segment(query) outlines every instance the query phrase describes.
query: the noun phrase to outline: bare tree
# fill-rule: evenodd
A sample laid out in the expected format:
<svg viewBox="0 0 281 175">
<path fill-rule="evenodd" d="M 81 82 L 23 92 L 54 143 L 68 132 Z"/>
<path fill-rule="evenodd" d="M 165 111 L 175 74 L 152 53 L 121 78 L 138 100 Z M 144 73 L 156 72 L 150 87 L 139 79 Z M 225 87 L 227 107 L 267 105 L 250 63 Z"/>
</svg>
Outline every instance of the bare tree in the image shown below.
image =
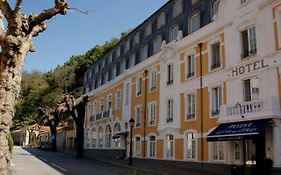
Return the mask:
<svg viewBox="0 0 281 175">
<path fill-rule="evenodd" d="M 48 10 L 44 10 L 39 14 L 31 14 L 28 16 L 21 12 L 21 6 L 24 0 L 17 0 L 13 8 L 7 0 L 0 0 L 0 9 L 2 13 L 0 25 L 0 75 L 0 174 L 13 174 L 11 170 L 11 156 L 9 152 L 8 144 L 7 140 L 12 119 L 14 115 L 16 99 L 19 97 L 23 63 L 27 53 L 35 51 L 32 39 L 47 29 L 46 21 L 59 14 L 65 15 L 68 9 L 67 0 L 54 0 L 54 6 Z M 8 24 L 5 28 L 4 24 Z M 6 23 L 3 23 L 5 19 Z"/>
<path fill-rule="evenodd" d="M 88 102 L 88 96 L 84 96 L 82 100 L 80 100 L 76 105 L 76 100 L 73 96 L 69 95 L 64 95 L 63 97 L 68 111 L 72 117 L 76 125 L 76 133 L 77 144 L 76 157 L 79 158 L 83 158 L 84 154 L 83 141 L 84 143 L 84 128 L 85 110 L 86 106 Z"/>
</svg>

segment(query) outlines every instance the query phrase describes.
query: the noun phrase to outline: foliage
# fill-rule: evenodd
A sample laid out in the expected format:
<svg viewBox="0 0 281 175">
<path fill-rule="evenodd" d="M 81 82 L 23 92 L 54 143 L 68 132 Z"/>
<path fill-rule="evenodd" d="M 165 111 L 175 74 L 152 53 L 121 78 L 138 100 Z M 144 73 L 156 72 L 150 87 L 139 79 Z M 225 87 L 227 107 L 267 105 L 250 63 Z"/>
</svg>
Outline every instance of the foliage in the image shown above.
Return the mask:
<svg viewBox="0 0 281 175">
<path fill-rule="evenodd" d="M 8 142 L 9 150 L 12 154 L 13 146 L 14 146 L 14 142 L 11 134 L 9 134 L 8 137 Z"/>
</svg>

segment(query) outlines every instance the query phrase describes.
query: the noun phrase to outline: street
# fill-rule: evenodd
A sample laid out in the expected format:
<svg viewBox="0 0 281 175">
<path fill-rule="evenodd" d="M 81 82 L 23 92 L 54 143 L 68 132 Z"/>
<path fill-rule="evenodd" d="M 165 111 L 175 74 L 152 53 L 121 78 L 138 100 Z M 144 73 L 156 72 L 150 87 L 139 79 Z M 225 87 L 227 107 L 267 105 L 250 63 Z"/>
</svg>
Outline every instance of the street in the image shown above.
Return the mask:
<svg viewBox="0 0 281 175">
<path fill-rule="evenodd" d="M 13 150 L 13 160 L 15 165 L 14 169 L 15 175 L 87 175 L 137 175 L 135 174 L 142 175 L 150 175 L 146 172 L 139 172 L 131 168 L 129 170 L 128 168 L 115 166 L 111 164 L 88 159 L 76 159 L 73 154 L 68 154 L 60 152 L 43 151 L 38 149 L 32 148 L 22 148 L 16 146 Z"/>
</svg>

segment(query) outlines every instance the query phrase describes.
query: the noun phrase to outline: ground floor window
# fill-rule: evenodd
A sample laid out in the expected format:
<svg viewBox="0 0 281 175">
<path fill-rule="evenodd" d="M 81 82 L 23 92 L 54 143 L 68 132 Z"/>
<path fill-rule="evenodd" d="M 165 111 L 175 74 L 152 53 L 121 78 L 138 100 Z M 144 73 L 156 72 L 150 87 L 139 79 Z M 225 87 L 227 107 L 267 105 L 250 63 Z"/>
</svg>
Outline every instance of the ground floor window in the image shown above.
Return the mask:
<svg viewBox="0 0 281 175">
<path fill-rule="evenodd" d="M 96 143 L 97 133 L 95 128 L 92 130 L 91 139 L 92 137 L 91 142 L 91 146 L 92 148 L 96 148 Z"/>
<path fill-rule="evenodd" d="M 223 161 L 224 159 L 224 142 L 213 142 L 212 145 L 212 155 L 213 153 L 212 157 L 214 161 Z"/>
<path fill-rule="evenodd" d="M 103 148 L 103 131 L 102 127 L 99 128 L 98 137 L 98 146 L 99 148 Z"/>
<path fill-rule="evenodd" d="M 256 145 L 253 140 L 245 140 L 246 154 L 245 153 L 246 157 L 246 164 L 249 165 L 255 165 L 256 163 Z"/>
<path fill-rule="evenodd" d="M 156 140 L 155 136 L 150 136 L 149 139 L 149 157 L 154 158 L 156 154 Z"/>
<path fill-rule="evenodd" d="M 239 161 L 241 158 L 241 150 L 240 152 L 241 148 L 241 145 L 239 141 L 235 141 L 234 144 L 234 159 L 235 161 Z"/>
<path fill-rule="evenodd" d="M 140 157 L 141 155 L 141 141 L 140 137 L 136 137 L 135 142 L 135 155 L 136 157 Z"/>
<path fill-rule="evenodd" d="M 190 132 L 186 134 L 186 159 L 191 160 L 197 159 L 196 158 L 196 138 L 195 133 Z"/>
<path fill-rule="evenodd" d="M 171 159 L 173 158 L 174 148 L 174 144 L 173 135 L 166 135 L 166 158 L 170 158 Z"/>
</svg>

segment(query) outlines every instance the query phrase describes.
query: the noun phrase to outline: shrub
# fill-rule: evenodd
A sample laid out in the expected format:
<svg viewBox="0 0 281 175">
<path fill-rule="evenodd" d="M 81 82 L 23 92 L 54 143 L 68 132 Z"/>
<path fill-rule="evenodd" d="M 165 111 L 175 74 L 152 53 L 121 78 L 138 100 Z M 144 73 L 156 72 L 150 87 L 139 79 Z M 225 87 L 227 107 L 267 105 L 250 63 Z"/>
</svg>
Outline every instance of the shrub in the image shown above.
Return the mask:
<svg viewBox="0 0 281 175">
<path fill-rule="evenodd" d="M 10 150 L 11 154 L 13 149 L 14 143 L 13 139 L 10 133 L 8 136 L 8 140 L 9 152 Z"/>
</svg>

